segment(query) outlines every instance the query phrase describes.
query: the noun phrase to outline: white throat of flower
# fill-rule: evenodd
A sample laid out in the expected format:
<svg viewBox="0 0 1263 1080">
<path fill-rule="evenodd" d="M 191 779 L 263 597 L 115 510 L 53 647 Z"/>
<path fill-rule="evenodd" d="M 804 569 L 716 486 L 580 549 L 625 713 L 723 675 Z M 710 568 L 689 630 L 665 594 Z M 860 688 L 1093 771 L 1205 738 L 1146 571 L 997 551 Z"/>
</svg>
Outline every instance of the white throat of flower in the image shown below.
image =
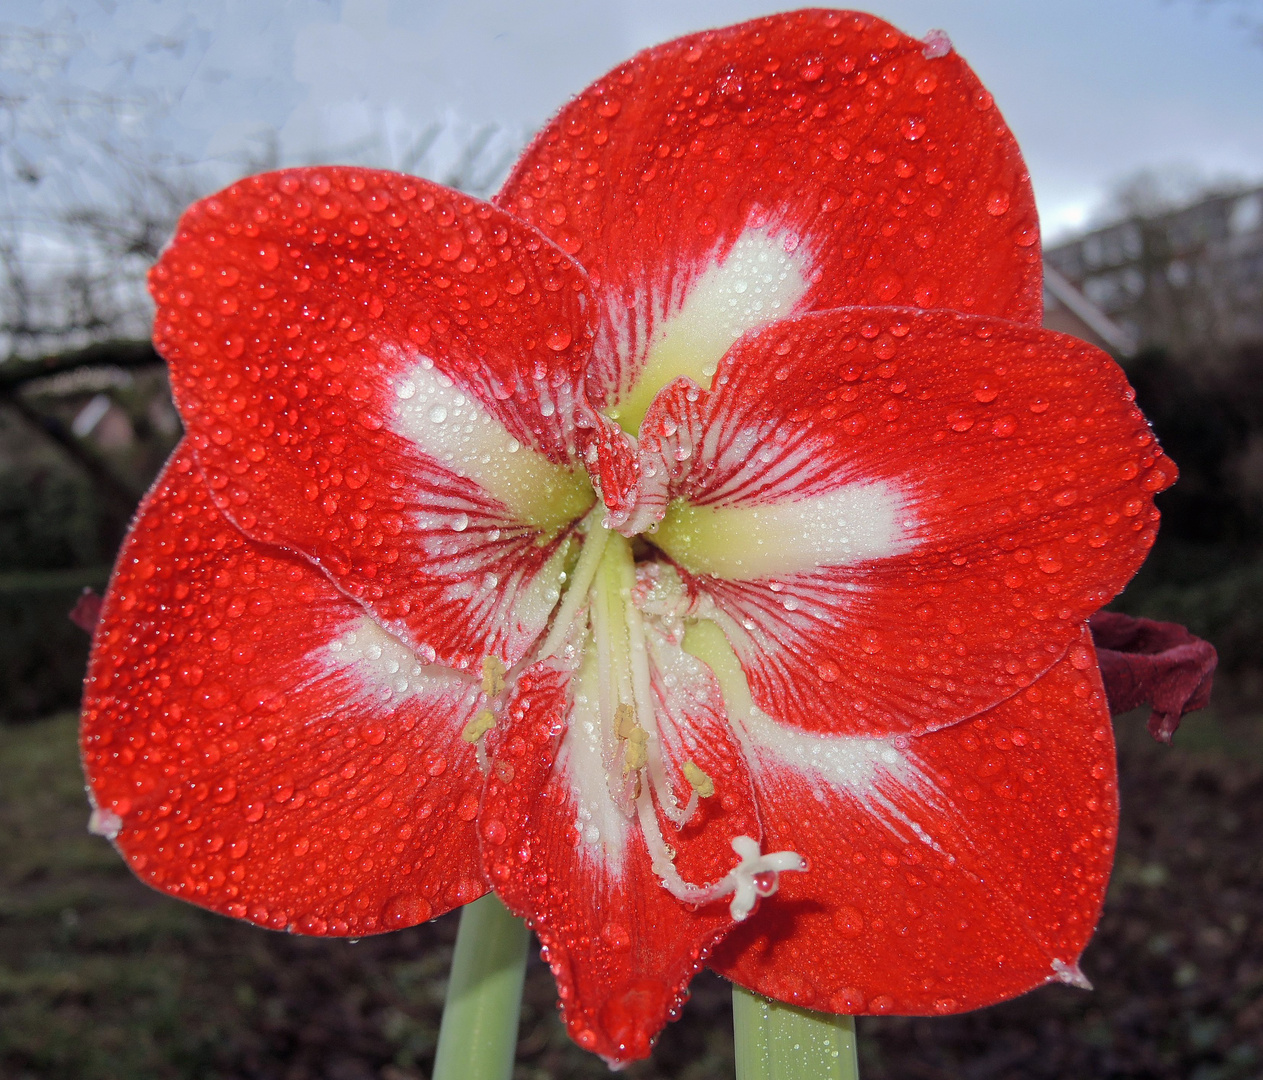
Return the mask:
<svg viewBox="0 0 1263 1080">
<path fill-rule="evenodd" d="M 775 893 L 780 872 L 806 869 L 804 860 L 793 851 L 762 853 L 757 840 L 741 834 L 730 839 L 740 861 L 720 880 L 705 885 L 686 881 L 675 866 L 676 853 L 661 830 L 657 809 L 679 830 L 691 820 L 709 778 L 689 762 L 698 781 L 682 806 L 671 785 L 657 722 L 643 615 L 634 601 L 636 570 L 631 541 L 602 525 L 594 511 L 581 526 L 586 534 L 581 554 L 571 573 L 567 590 L 539 657 L 557 656 L 575 670 L 575 682 L 598 717 L 599 767 L 595 754 L 571 761 L 571 767 L 602 768 L 609 797 L 625 819 L 638 821 L 655 872 L 669 893 L 685 903 L 703 905 L 731 895 L 730 913 L 739 922 L 750 915 L 758 897 Z"/>
</svg>

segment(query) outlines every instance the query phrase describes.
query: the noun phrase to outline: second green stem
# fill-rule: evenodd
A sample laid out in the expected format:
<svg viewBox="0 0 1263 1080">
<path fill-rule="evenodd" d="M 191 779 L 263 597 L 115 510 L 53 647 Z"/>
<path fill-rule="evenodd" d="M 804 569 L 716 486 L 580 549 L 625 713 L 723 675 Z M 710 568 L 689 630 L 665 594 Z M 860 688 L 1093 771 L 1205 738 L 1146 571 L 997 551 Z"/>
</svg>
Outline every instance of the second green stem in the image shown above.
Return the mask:
<svg viewBox="0 0 1263 1080">
<path fill-rule="evenodd" d="M 438 1042 L 432 1080 L 508 1080 L 512 1076 L 529 939 L 529 933 L 523 921 L 511 915 L 493 892 L 466 906 L 462 911 Z"/>
<path fill-rule="evenodd" d="M 771 1000 L 734 984 L 733 991 L 733 1010 L 737 1080 L 858 1080 L 854 1017 L 818 1013 Z"/>
</svg>

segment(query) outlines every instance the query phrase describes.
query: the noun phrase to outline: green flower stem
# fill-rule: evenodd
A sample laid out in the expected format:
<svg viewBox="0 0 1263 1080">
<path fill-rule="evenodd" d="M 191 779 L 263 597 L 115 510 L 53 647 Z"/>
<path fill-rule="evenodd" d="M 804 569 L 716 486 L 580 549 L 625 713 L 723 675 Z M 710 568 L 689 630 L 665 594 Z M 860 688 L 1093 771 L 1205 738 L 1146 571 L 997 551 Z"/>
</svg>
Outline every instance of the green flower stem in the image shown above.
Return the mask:
<svg viewBox="0 0 1263 1080">
<path fill-rule="evenodd" d="M 462 911 L 438 1042 L 432 1080 L 508 1080 L 512 1076 L 529 939 L 529 933 L 523 921 L 512 916 L 493 892 L 466 906 Z"/>
<path fill-rule="evenodd" d="M 813 1012 L 771 1000 L 734 984 L 733 992 L 736 1080 L 858 1080 L 854 1017 Z"/>
</svg>

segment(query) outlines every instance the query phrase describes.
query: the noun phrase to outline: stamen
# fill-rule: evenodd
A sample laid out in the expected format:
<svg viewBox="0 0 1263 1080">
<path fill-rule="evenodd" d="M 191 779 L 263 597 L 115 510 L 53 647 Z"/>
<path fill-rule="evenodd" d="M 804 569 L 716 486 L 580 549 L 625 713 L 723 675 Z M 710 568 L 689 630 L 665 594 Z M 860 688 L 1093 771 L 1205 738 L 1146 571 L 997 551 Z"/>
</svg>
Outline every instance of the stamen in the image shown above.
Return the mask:
<svg viewBox="0 0 1263 1080">
<path fill-rule="evenodd" d="M 667 778 L 660 740 L 650 747 L 648 770 L 660 809 L 678 830 L 683 829 L 693 817 L 699 803 L 699 796 L 696 790 L 691 790 L 686 804 L 682 808 L 678 803 L 673 789 Z"/>
<path fill-rule="evenodd" d="M 713 780 L 699 767 L 690 759 L 684 763 L 683 770 L 685 777 L 693 791 L 703 798 L 708 798 L 714 795 L 715 789 Z"/>
<path fill-rule="evenodd" d="M 624 774 L 641 768 L 645 765 L 647 758 L 647 752 L 648 732 L 637 723 L 632 729 L 627 738 L 623 769 Z"/>
<path fill-rule="evenodd" d="M 467 723 L 462 732 L 462 740 L 475 745 L 482 736 L 495 727 L 495 719 L 493 713 L 485 709 L 480 711 Z"/>
<path fill-rule="evenodd" d="M 631 543 L 623 537 L 606 529 L 590 515 L 581 528 L 587 535 L 565 597 L 538 656 L 544 658 L 574 647 L 576 629 L 587 622 L 587 658 L 576 658 L 585 698 L 594 706 L 609 802 L 639 822 L 654 869 L 666 890 L 685 903 L 701 905 L 730 895 L 733 919 L 746 919 L 761 896 L 775 892 L 779 872 L 804 869 L 806 863 L 794 852 L 763 853 L 750 837 L 738 837 L 731 841 L 741 861 L 718 882 L 702 886 L 685 881 L 674 865 L 676 851 L 664 840 L 658 818 L 659 809 L 680 829 L 696 811 L 700 798 L 715 794 L 714 781 L 694 762 L 688 761 L 683 770 L 691 789 L 686 807 L 681 809 L 667 780 L 662 746 L 657 733 L 656 704 L 644 623 L 635 601 L 636 573 Z"/>
<path fill-rule="evenodd" d="M 600 522 L 599 518 L 604 512 L 603 504 L 598 502 L 578 528 L 585 538 L 560 607 L 555 616 L 549 633 L 537 655 L 540 660 L 561 654 L 570 637 L 574 622 L 589 600 L 589 592 L 601 562 L 604 551 L 611 534 Z"/>
<path fill-rule="evenodd" d="M 616 708 L 614 716 L 615 722 L 615 733 L 618 739 L 627 740 L 637 725 L 634 708 L 626 703 L 620 703 Z"/>
<path fill-rule="evenodd" d="M 466 725 L 461 736 L 463 740 L 474 745 L 476 753 L 476 759 L 481 772 L 485 775 L 489 774 L 490 768 L 490 761 L 483 736 L 489 731 L 495 727 L 495 719 L 493 713 L 489 710 L 485 709 L 478 712 Z"/>
<path fill-rule="evenodd" d="M 626 744 L 624 751 L 623 775 L 641 768 L 646 764 L 647 754 L 648 732 L 637 722 L 634 708 L 626 703 L 618 703 L 614 713 L 615 736 Z"/>
<path fill-rule="evenodd" d="M 482 691 L 489 699 L 496 699 L 504 690 L 506 669 L 499 657 L 489 656 L 482 661 Z"/>
</svg>

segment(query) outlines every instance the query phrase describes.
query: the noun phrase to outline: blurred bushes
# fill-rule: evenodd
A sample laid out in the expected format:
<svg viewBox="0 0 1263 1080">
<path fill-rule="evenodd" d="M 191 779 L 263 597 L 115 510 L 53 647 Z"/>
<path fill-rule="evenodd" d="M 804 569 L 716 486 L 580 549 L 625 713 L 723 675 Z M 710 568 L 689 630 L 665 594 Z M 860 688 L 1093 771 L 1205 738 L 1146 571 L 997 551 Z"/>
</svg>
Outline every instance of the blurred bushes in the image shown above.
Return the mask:
<svg viewBox="0 0 1263 1080">
<path fill-rule="evenodd" d="M 67 614 L 85 583 L 103 578 L 100 569 L 112 554 L 102 548 L 102 509 L 90 482 L 67 465 L 53 462 L 28 470 L 19 463 L 0 467 L 0 628 L 0 716 L 7 720 L 32 718 L 60 708 L 77 707 L 89 642 L 87 635 L 68 620 Z"/>
<path fill-rule="evenodd" d="M 36 570 L 95 565 L 107 561 L 111 553 L 101 550 L 101 507 L 89 480 L 63 464 L 53 463 L 28 470 L 20 464 L 0 466 L 0 568 Z"/>
<path fill-rule="evenodd" d="M 1151 350 L 1126 365 L 1141 408 L 1145 410 L 1163 447 L 1181 469 L 1179 481 L 1156 499 L 1163 516 L 1158 540 L 1148 561 L 1115 606 L 1133 613 L 1185 623 L 1193 632 L 1212 641 L 1220 651 L 1222 670 L 1235 674 L 1263 673 L 1263 345 L 1254 345 L 1216 363 Z"/>
<path fill-rule="evenodd" d="M 89 636 L 69 621 L 68 614 L 81 590 L 77 588 L 51 590 L 42 588 L 37 591 L 0 592 L 0 624 L 5 630 L 0 636 L 0 721 L 28 720 L 40 717 L 55 709 L 77 708 L 90 644 Z"/>
<path fill-rule="evenodd" d="M 56 357 L 47 376 L 38 369 L 26 376 L 20 360 L 16 374 L 8 370 L 9 384 L 0 381 L 0 722 L 28 719 L 78 707 L 89 644 L 89 636 L 69 621 L 68 614 L 85 585 L 101 591 L 135 505 L 178 439 L 181 427 L 171 402 L 165 371 L 146 344 L 108 341 L 88 350 Z M 85 425 L 83 415 L 96 417 Z"/>
</svg>

